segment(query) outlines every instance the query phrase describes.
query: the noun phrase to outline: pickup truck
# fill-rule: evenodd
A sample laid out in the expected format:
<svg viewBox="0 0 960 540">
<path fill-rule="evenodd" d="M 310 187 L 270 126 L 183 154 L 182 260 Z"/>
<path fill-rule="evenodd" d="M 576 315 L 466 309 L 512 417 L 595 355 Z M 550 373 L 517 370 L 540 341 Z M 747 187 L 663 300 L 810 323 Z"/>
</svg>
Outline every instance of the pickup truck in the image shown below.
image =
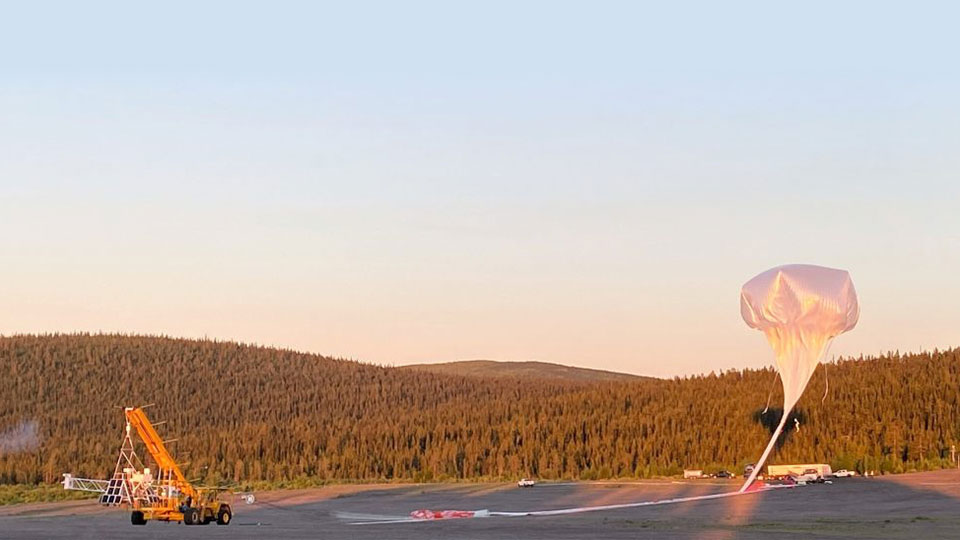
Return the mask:
<svg viewBox="0 0 960 540">
<path fill-rule="evenodd" d="M 535 485 L 535 481 L 531 479 L 523 478 L 522 479 L 518 481 L 518 487 L 532 487 Z"/>
<path fill-rule="evenodd" d="M 816 469 L 806 469 L 803 474 L 799 475 L 795 477 L 796 482 L 801 485 L 810 483 L 821 482 L 824 480 Z"/>
<path fill-rule="evenodd" d="M 834 472 L 833 476 L 839 478 L 843 478 L 856 476 L 857 473 L 854 471 L 850 471 L 846 469 L 842 469 Z"/>
</svg>

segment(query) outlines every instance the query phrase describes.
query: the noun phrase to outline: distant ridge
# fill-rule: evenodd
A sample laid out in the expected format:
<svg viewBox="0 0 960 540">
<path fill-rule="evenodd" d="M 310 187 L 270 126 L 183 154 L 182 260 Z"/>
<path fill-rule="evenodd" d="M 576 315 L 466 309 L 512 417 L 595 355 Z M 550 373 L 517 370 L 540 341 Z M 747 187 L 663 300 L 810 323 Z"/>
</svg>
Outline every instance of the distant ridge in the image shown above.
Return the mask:
<svg viewBox="0 0 960 540">
<path fill-rule="evenodd" d="M 532 361 L 512 361 L 469 360 L 430 364 L 417 364 L 402 366 L 400 368 L 450 375 L 482 377 L 508 377 L 526 379 L 544 379 L 589 382 L 634 381 L 653 378 L 617 372 L 569 366 L 552 363 Z"/>
</svg>

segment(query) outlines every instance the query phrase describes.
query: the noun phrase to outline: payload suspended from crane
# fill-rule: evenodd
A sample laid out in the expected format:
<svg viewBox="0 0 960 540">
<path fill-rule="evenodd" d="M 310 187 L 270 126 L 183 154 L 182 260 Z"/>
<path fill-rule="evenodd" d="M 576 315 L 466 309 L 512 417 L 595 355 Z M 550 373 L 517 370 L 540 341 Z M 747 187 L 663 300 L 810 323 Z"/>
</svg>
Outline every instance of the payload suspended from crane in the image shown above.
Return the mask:
<svg viewBox="0 0 960 540">
<path fill-rule="evenodd" d="M 229 504 L 218 499 L 221 489 L 202 489 L 194 487 L 186 478 L 141 408 L 124 408 L 126 420 L 125 434 L 113 476 L 108 480 L 77 478 L 68 473 L 64 474 L 63 485 L 65 489 L 100 493 L 99 501 L 100 505 L 126 507 L 131 509 L 131 522 L 135 525 L 144 525 L 150 520 L 180 522 L 189 525 L 208 524 L 214 521 L 221 525 L 228 525 L 232 519 L 232 510 Z M 136 431 L 157 467 L 156 472 L 145 466 L 135 451 L 132 431 Z M 245 497 L 248 503 L 252 502 L 252 494 Z"/>
</svg>

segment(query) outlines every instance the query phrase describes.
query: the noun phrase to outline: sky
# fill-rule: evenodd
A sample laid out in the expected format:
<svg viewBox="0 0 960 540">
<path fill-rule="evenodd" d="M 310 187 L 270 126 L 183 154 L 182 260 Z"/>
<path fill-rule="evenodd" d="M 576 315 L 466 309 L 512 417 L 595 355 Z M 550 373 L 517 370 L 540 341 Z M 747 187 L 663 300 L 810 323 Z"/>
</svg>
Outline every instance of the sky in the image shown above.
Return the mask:
<svg viewBox="0 0 960 540">
<path fill-rule="evenodd" d="M 0 334 L 103 331 L 236 340 L 391 365 L 471 359 L 537 360 L 656 376 L 674 376 L 770 365 L 774 358 L 763 337 L 740 320 L 739 289 L 751 277 L 775 265 L 803 262 L 847 269 L 858 289 L 862 312 L 859 326 L 832 346 L 837 356 L 960 346 L 960 71 L 955 3 L 811 2 L 799 4 L 684 2 L 394 2 L 10 3 L 0 22 Z"/>
</svg>

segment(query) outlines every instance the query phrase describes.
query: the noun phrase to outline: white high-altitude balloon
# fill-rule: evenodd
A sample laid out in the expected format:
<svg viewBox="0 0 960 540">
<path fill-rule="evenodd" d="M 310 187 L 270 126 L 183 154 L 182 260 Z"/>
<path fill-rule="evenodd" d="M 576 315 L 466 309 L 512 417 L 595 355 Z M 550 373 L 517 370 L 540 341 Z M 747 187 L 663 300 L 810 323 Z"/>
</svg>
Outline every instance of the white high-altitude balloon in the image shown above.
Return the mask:
<svg viewBox="0 0 960 540">
<path fill-rule="evenodd" d="M 855 289 L 847 271 L 811 265 L 787 265 L 766 270 L 743 285 L 741 292 L 741 315 L 750 327 L 764 332 L 774 351 L 784 391 L 783 416 L 765 451 L 741 490 L 746 490 L 760 470 L 782 429 L 790 412 L 798 400 L 833 338 L 853 328 L 859 319 L 859 306 Z"/>
</svg>

